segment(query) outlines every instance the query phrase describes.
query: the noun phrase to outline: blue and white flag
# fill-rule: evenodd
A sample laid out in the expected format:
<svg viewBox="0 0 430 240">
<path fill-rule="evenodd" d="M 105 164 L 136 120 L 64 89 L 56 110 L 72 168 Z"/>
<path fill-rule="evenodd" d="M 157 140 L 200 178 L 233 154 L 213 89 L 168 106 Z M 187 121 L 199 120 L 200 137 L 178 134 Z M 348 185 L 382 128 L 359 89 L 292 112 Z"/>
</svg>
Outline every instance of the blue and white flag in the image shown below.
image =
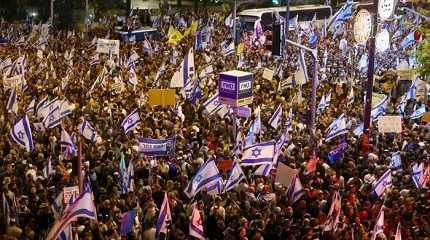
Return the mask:
<svg viewBox="0 0 430 240">
<path fill-rule="evenodd" d="M 48 112 L 48 113 L 43 120 L 43 125 L 44 123 L 45 128 L 53 128 L 61 124 L 62 120 L 60 112 L 60 106 L 57 105 L 55 108 Z"/>
<path fill-rule="evenodd" d="M 206 239 L 204 233 L 204 229 L 202 223 L 203 223 L 202 220 L 201 216 L 196 204 L 193 204 L 193 208 L 191 217 L 189 225 L 189 235 L 195 238 L 202 240 Z"/>
<path fill-rule="evenodd" d="M 51 174 L 53 174 L 53 170 L 51 160 L 51 158 L 49 158 L 47 163 L 45 165 L 43 169 L 43 177 L 46 179 L 48 179 Z"/>
<path fill-rule="evenodd" d="M 245 146 L 249 146 L 255 143 L 255 134 L 260 134 L 261 132 L 261 115 L 260 113 L 261 111 L 259 107 L 256 110 L 256 118 L 255 118 L 253 123 L 249 129 L 245 139 Z"/>
<path fill-rule="evenodd" d="M 328 99 L 326 98 L 332 96 L 331 95 L 331 92 L 330 94 L 329 92 L 330 96 L 325 97 L 327 96 L 323 95 L 321 98 L 317 109 L 317 114 L 318 114 L 322 113 L 325 108 L 329 105 L 330 98 Z"/>
<path fill-rule="evenodd" d="M 45 104 L 43 106 L 38 108 L 38 106 L 36 106 L 37 114 L 38 117 L 44 119 L 48 114 L 50 112 L 59 106 L 60 106 L 60 102 L 58 99 L 58 97 L 55 98 L 51 100 L 49 100 L 41 104 Z"/>
<path fill-rule="evenodd" d="M 275 111 L 269 120 L 269 124 L 274 128 L 277 129 L 282 120 L 282 104 L 279 104 Z"/>
<path fill-rule="evenodd" d="M 286 126 L 289 128 L 291 128 L 292 124 L 293 118 L 294 117 L 292 111 L 292 107 L 291 109 L 290 107 L 289 112 L 286 122 Z"/>
<path fill-rule="evenodd" d="M 132 67 L 129 72 L 129 74 L 128 83 L 133 86 L 134 89 L 137 84 L 138 82 L 137 76 L 134 69 Z"/>
<path fill-rule="evenodd" d="M 347 97 L 347 106 L 349 106 L 353 104 L 354 102 L 354 91 L 352 86 Z"/>
<path fill-rule="evenodd" d="M 232 14 L 231 14 L 227 16 L 224 21 L 225 25 L 226 26 L 230 28 L 232 28 L 234 24 L 235 19 L 234 21 Z"/>
<path fill-rule="evenodd" d="M 224 57 L 226 57 L 234 53 L 235 51 L 235 47 L 234 42 L 232 38 L 226 40 L 221 43 L 221 52 Z"/>
<path fill-rule="evenodd" d="M 134 166 L 132 161 L 130 159 L 130 161 L 126 170 L 124 173 L 123 177 L 123 181 L 122 186 L 123 186 L 122 191 L 124 193 L 133 192 L 134 190 Z"/>
<path fill-rule="evenodd" d="M 238 161 L 234 161 L 234 162 L 230 170 L 229 176 L 224 186 L 223 193 L 225 193 L 237 187 L 244 178 L 245 180 L 245 175 L 242 170 L 240 166 Z"/>
<path fill-rule="evenodd" d="M 126 134 L 130 131 L 137 127 L 137 125 L 140 121 L 139 113 L 137 108 L 129 114 L 123 121 L 121 125 L 124 130 L 125 134 Z"/>
<path fill-rule="evenodd" d="M 403 50 L 412 45 L 415 44 L 415 32 L 414 31 L 410 32 L 403 40 L 402 39 L 401 46 Z"/>
<path fill-rule="evenodd" d="M 244 149 L 240 163 L 243 166 L 249 166 L 265 164 L 271 164 L 273 160 L 274 156 L 275 141 L 268 141 L 270 142 L 259 143 L 255 145 L 251 146 L 248 147 Z"/>
<path fill-rule="evenodd" d="M 25 113 L 28 114 L 34 114 L 36 104 L 36 100 L 34 98 L 30 103 L 25 110 Z"/>
<path fill-rule="evenodd" d="M 73 141 L 69 134 L 65 131 L 67 130 L 62 129 L 61 136 L 60 145 L 63 150 L 64 148 L 64 155 L 67 156 L 77 156 L 77 153 L 78 149 L 76 145 Z"/>
<path fill-rule="evenodd" d="M 376 219 L 375 225 L 373 230 L 371 240 L 375 240 L 377 238 L 378 234 L 383 233 L 384 227 L 384 205 L 382 205 L 380 210 Z"/>
<path fill-rule="evenodd" d="M 303 50 L 300 50 L 299 52 L 298 61 L 299 65 L 298 66 L 298 70 L 295 75 L 295 81 L 301 85 L 308 82 L 309 80 L 308 73 Z"/>
<path fill-rule="evenodd" d="M 371 113 L 371 119 L 372 121 L 376 121 L 380 118 L 379 117 L 384 115 L 387 107 L 388 102 L 388 98 L 386 95 L 379 103 L 372 108 Z"/>
<path fill-rule="evenodd" d="M 412 168 L 412 176 L 411 176 L 414 183 L 417 188 L 420 189 L 425 185 L 426 179 L 424 167 L 424 163 L 419 163 L 421 164 L 415 163 Z"/>
<path fill-rule="evenodd" d="M 341 114 L 328 128 L 326 136 L 326 141 L 328 141 L 340 135 L 346 134 L 348 131 L 346 127 L 346 119 L 344 115 L 345 114 Z"/>
<path fill-rule="evenodd" d="M 154 79 L 154 86 L 159 86 L 159 81 L 160 77 L 164 74 L 166 70 L 165 64 L 164 61 L 158 70 Z"/>
<path fill-rule="evenodd" d="M 401 158 L 400 151 L 398 151 L 391 154 L 391 160 L 390 167 L 394 170 L 402 169 L 401 168 L 402 163 Z"/>
<path fill-rule="evenodd" d="M 332 203 L 329 212 L 327 216 L 327 219 L 324 224 L 324 231 L 331 231 L 335 230 L 338 223 L 341 212 L 341 197 L 338 191 L 336 191 L 333 196 L 332 199 Z"/>
<path fill-rule="evenodd" d="M 378 197 L 381 197 L 383 194 L 386 188 L 391 187 L 392 185 L 392 180 L 391 169 L 389 169 L 380 177 L 374 186 L 374 190 Z"/>
<path fill-rule="evenodd" d="M 198 192 L 204 189 L 208 189 L 210 187 L 214 186 L 218 182 L 222 181 L 221 175 L 219 173 L 215 163 L 212 159 L 204 163 L 199 169 L 196 174 L 189 182 L 184 192 L 190 199 L 194 197 Z"/>
<path fill-rule="evenodd" d="M 56 240 L 65 229 L 74 221 L 79 217 L 84 218 L 92 219 L 97 221 L 97 217 L 96 208 L 93 199 L 93 195 L 90 189 L 85 189 L 69 208 L 66 209 L 64 214 L 60 221 L 55 222 L 48 235 L 45 240 Z"/>
<path fill-rule="evenodd" d="M 75 107 L 72 103 L 71 105 L 67 99 L 64 99 L 61 103 L 59 109 L 60 107 L 60 117 L 63 118 L 71 114 L 72 114 L 73 111 Z"/>
<path fill-rule="evenodd" d="M 211 115 L 215 113 L 220 109 L 223 104 L 222 105 L 219 101 L 218 93 L 217 93 L 212 96 L 205 102 L 204 101 L 203 105 L 210 116 Z"/>
<path fill-rule="evenodd" d="M 153 49 L 148 39 L 145 36 L 145 39 L 143 43 L 143 48 L 145 53 L 151 54 L 153 50 Z"/>
<path fill-rule="evenodd" d="M 96 54 L 91 58 L 90 65 L 91 66 L 93 66 L 101 63 L 100 62 L 99 56 L 100 55 Z"/>
<path fill-rule="evenodd" d="M 346 139 L 342 139 L 340 143 L 338 144 L 336 148 L 328 153 L 328 162 L 329 164 L 333 164 L 342 157 L 344 153 L 348 146 L 348 145 L 345 140 Z"/>
<path fill-rule="evenodd" d="M 158 240 L 159 238 L 159 234 L 162 233 L 167 234 L 168 229 L 167 231 L 168 222 L 172 221 L 172 220 L 169 203 L 167 194 L 165 191 L 164 196 L 164 198 L 161 206 L 160 209 L 159 215 L 156 226 L 156 236 Z"/>
<path fill-rule="evenodd" d="M 15 89 L 12 89 L 7 103 L 6 108 L 7 112 L 11 112 L 15 114 L 15 116 L 18 112 L 18 108 L 17 93 Z"/>
<path fill-rule="evenodd" d="M 127 63 L 128 64 L 128 68 L 135 68 L 135 66 L 138 62 L 140 57 L 135 51 L 131 51 L 133 52 L 130 56 Z"/>
<path fill-rule="evenodd" d="M 167 156 L 173 154 L 175 151 L 175 137 L 170 137 L 172 138 L 162 139 L 158 139 L 140 138 L 139 141 L 139 153 L 140 153 L 147 156 Z"/>
<path fill-rule="evenodd" d="M 272 164 L 264 164 L 260 166 L 254 171 L 254 175 L 257 176 L 263 176 L 268 177 L 272 168 Z"/>
<path fill-rule="evenodd" d="M 414 79 L 414 80 L 409 88 L 407 93 L 406 94 L 405 101 L 412 99 L 416 99 L 417 85 L 417 79 Z"/>
<path fill-rule="evenodd" d="M 425 105 L 421 105 L 421 107 L 417 109 L 411 114 L 410 118 L 412 119 L 416 119 L 421 118 L 426 111 Z"/>
<path fill-rule="evenodd" d="M 312 30 L 311 33 L 311 35 L 309 37 L 309 44 L 311 48 L 315 48 L 317 46 L 318 40 L 318 36 L 316 32 Z"/>
<path fill-rule="evenodd" d="M 305 192 L 304 188 L 303 187 L 297 174 L 293 177 L 293 178 L 288 188 L 287 193 L 287 197 L 290 204 L 293 204 L 300 199 L 300 198 Z"/>
<path fill-rule="evenodd" d="M 328 27 L 330 28 L 331 26 L 336 27 L 340 24 L 344 22 L 345 22 L 351 18 L 352 18 L 353 10 L 353 1 L 348 0 L 342 7 L 342 8 L 337 11 L 330 19 Z"/>
<path fill-rule="evenodd" d="M 80 124 L 79 129 L 80 133 L 84 138 L 93 142 L 95 142 L 96 141 L 97 133 L 95 129 L 90 125 L 88 121 L 84 119 L 83 123 Z"/>
<path fill-rule="evenodd" d="M 26 114 L 25 116 L 15 123 L 10 132 L 12 138 L 15 142 L 24 147 L 25 147 L 28 152 L 32 151 L 34 147 L 33 142 L 31 129 L 28 117 Z"/>
</svg>

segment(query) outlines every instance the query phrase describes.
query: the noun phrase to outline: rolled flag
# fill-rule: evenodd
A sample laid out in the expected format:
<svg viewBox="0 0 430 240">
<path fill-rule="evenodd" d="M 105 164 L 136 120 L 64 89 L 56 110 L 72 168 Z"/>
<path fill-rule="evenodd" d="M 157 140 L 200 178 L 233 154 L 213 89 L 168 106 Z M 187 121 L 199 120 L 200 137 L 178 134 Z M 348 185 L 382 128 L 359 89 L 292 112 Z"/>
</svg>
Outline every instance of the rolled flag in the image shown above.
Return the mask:
<svg viewBox="0 0 430 240">
<path fill-rule="evenodd" d="M 91 126 L 88 121 L 84 119 L 83 123 L 80 124 L 79 129 L 80 134 L 85 138 L 90 141 L 95 142 L 96 140 L 97 134 L 96 130 L 92 127 Z"/>
<path fill-rule="evenodd" d="M 30 152 L 33 150 L 34 146 L 33 147 L 33 142 L 30 124 L 29 125 L 29 120 L 27 115 L 25 115 L 25 116 L 15 123 L 10 132 L 12 139 L 18 144 L 26 148 L 27 151 Z"/>
<path fill-rule="evenodd" d="M 60 145 L 61 147 L 64 151 L 64 155 L 67 156 L 67 155 L 72 156 L 77 156 L 77 147 L 70 136 L 66 131 L 65 129 L 62 129 L 61 136 Z"/>
<path fill-rule="evenodd" d="M 90 64 L 90 66 L 92 66 L 96 65 L 100 63 L 99 54 L 95 54 L 91 59 Z"/>
<path fill-rule="evenodd" d="M 375 225 L 373 231 L 372 235 L 371 240 L 375 240 L 376 239 L 378 234 L 383 233 L 384 227 L 384 205 L 383 205 L 380 210 L 377 217 Z"/>
<path fill-rule="evenodd" d="M 402 240 L 401 233 L 401 226 L 399 221 L 396 232 L 394 239 L 395 240 Z"/>
<path fill-rule="evenodd" d="M 222 180 L 221 176 L 219 173 L 215 163 L 214 160 L 210 160 L 206 162 L 199 168 L 199 169 L 196 174 L 189 182 L 184 192 L 190 199 L 194 197 L 198 192 L 206 188 L 206 189 L 211 187 Z"/>
<path fill-rule="evenodd" d="M 320 102 L 317 109 L 317 114 L 321 113 L 324 109 L 326 105 L 326 99 L 325 95 L 323 95 L 320 100 Z"/>
<path fill-rule="evenodd" d="M 151 45 L 147 38 L 145 36 L 145 39 L 143 43 L 144 52 L 150 54 L 152 53 L 152 49 L 153 50 Z"/>
<path fill-rule="evenodd" d="M 344 114 L 341 114 L 329 127 L 327 131 L 326 137 L 326 141 L 328 141 L 340 135 L 347 134 L 346 121 Z"/>
<path fill-rule="evenodd" d="M 34 98 L 30 103 L 25 110 L 25 113 L 28 114 L 34 114 L 36 104 L 36 100 Z"/>
<path fill-rule="evenodd" d="M 405 99 L 406 101 L 410 99 L 416 99 L 417 85 L 417 79 L 414 79 L 414 80 L 409 88 L 407 93 L 406 94 Z"/>
<path fill-rule="evenodd" d="M 134 221 L 134 220 L 136 216 L 136 209 L 131 209 L 131 210 L 123 214 L 122 214 L 120 230 L 121 236 L 127 236 L 127 234 L 133 231 Z"/>
<path fill-rule="evenodd" d="M 121 125 L 123 128 L 126 134 L 130 131 L 134 129 L 140 121 L 140 118 L 139 113 L 137 108 L 129 114 L 123 121 Z"/>
<path fill-rule="evenodd" d="M 51 158 L 49 158 L 47 164 L 46 163 L 43 169 L 43 177 L 46 179 L 50 178 L 49 177 L 53 172 L 51 160 Z"/>
<path fill-rule="evenodd" d="M 354 92 L 353 87 L 351 87 L 350 91 L 347 97 L 347 106 L 349 106 L 353 104 L 354 100 Z"/>
<path fill-rule="evenodd" d="M 341 197 L 338 191 L 336 191 L 333 196 L 332 198 L 332 202 L 327 218 L 326 222 L 324 224 L 324 231 L 332 231 L 336 229 L 336 225 L 337 225 L 339 221 L 339 217 L 341 212 Z"/>
<path fill-rule="evenodd" d="M 206 239 L 204 235 L 204 231 L 202 223 L 202 219 L 199 211 L 197 208 L 196 204 L 194 204 L 192 213 L 189 225 L 189 235 L 195 238 L 200 239 Z"/>
<path fill-rule="evenodd" d="M 130 161 L 125 173 L 123 176 L 123 182 L 122 186 L 123 186 L 122 192 L 124 193 L 133 192 L 134 190 L 134 166 L 132 161 Z"/>
<path fill-rule="evenodd" d="M 16 115 L 18 111 L 18 104 L 17 97 L 17 93 L 15 89 L 12 89 L 12 90 L 9 97 L 6 108 L 9 113 L 14 113 Z"/>
<path fill-rule="evenodd" d="M 140 56 L 134 51 L 131 52 L 133 52 L 130 56 L 127 63 L 129 68 L 134 68 L 136 63 L 139 61 Z"/>
<path fill-rule="evenodd" d="M 417 109 L 411 114 L 410 118 L 412 119 L 416 119 L 421 118 L 426 111 L 425 105 L 422 105 L 421 107 Z"/>
<path fill-rule="evenodd" d="M 240 160 L 240 165 L 247 166 L 259 165 L 264 164 L 271 164 L 272 162 L 274 157 L 274 153 L 275 141 L 269 141 L 267 142 L 261 143 L 245 148 L 243 152 L 241 162 Z"/>
<path fill-rule="evenodd" d="M 277 129 L 282 120 L 282 104 L 279 104 L 277 108 L 269 120 L 269 123 L 273 128 Z"/>
<path fill-rule="evenodd" d="M 427 178 L 425 174 L 424 163 L 419 163 L 421 164 L 415 163 L 412 168 L 412 179 L 417 188 L 421 189 L 424 185 L 425 186 Z"/>
<path fill-rule="evenodd" d="M 230 171 L 229 177 L 228 178 L 224 186 L 223 193 L 227 192 L 237 187 L 242 180 L 245 179 L 245 176 L 238 162 L 236 161 L 235 160 Z"/>
<path fill-rule="evenodd" d="M 260 166 L 255 170 L 254 175 L 257 176 L 263 176 L 268 177 L 272 168 L 272 164 L 264 164 Z"/>
<path fill-rule="evenodd" d="M 389 169 L 380 177 L 374 186 L 374 190 L 378 197 L 381 197 L 383 194 L 386 188 L 391 187 L 392 185 L 392 179 L 391 170 Z"/>
<path fill-rule="evenodd" d="M 167 234 L 167 230 L 168 224 L 172 219 L 168 199 L 166 191 L 164 194 L 164 198 L 162 204 L 160 208 L 159 216 L 156 225 L 156 235 L 159 239 L 159 234 L 162 233 Z"/>
</svg>

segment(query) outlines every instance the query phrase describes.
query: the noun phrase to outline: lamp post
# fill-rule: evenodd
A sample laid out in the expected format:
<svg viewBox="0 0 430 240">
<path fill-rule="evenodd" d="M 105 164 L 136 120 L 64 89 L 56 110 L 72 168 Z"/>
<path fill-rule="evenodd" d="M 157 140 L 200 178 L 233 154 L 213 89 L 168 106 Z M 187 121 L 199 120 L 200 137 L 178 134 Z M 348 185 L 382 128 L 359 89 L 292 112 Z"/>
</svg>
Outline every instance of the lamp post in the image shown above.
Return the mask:
<svg viewBox="0 0 430 240">
<path fill-rule="evenodd" d="M 286 15 L 284 21 L 284 54 L 283 58 L 284 60 L 286 59 L 287 51 L 287 42 L 289 30 L 290 8 L 290 0 L 286 0 Z"/>
<path fill-rule="evenodd" d="M 312 84 L 311 105 L 310 104 L 311 112 L 311 120 L 310 124 L 309 129 L 311 133 L 313 144 L 315 144 L 315 132 L 316 106 L 316 96 L 318 77 L 318 71 L 317 73 L 318 65 L 318 52 L 317 48 L 313 49 L 307 47 L 301 44 L 292 41 L 288 39 L 285 39 L 285 42 L 299 48 L 307 51 L 311 53 L 313 60 L 313 68 L 312 73 L 313 71 Z"/>
</svg>

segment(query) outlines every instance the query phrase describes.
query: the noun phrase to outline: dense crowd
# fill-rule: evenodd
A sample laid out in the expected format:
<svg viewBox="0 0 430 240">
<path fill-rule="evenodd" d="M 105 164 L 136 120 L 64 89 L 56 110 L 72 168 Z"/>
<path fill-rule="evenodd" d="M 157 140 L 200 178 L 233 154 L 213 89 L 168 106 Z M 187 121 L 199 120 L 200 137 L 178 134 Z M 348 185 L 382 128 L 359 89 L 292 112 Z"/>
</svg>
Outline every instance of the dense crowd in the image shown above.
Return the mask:
<svg viewBox="0 0 430 240">
<path fill-rule="evenodd" d="M 285 58 L 274 57 L 266 48 L 245 49 L 241 56 L 234 54 L 223 56 L 220 44 L 232 33 L 221 14 L 187 12 L 158 20 L 159 34 L 147 38 L 152 48 L 149 53 L 142 42 L 130 43 L 122 41 L 119 57 L 100 54 L 100 64 L 90 65 L 96 49 L 91 44 L 93 38 L 117 38 L 110 26 L 93 29 L 84 34 L 51 29 L 42 57 L 37 45 L 40 33 L 18 23 L 2 23 L 0 32 L 10 40 L 0 47 L 0 61 L 25 56 L 26 61 L 24 73 L 27 89 L 18 93 L 18 111 L 16 115 L 2 106 L 0 118 L 0 176 L 3 207 L 0 228 L 2 239 L 44 239 L 57 218 L 54 206 L 64 187 L 78 185 L 76 170 L 77 157 L 65 157 L 59 143 L 62 128 L 75 137 L 79 135 L 78 126 L 86 119 L 97 131 L 98 139 L 94 142 L 79 138 L 80 152 L 86 179 L 90 182 L 98 214 L 97 221 L 80 218 L 73 225 L 73 232 L 80 239 L 156 239 L 156 223 L 165 192 L 167 193 L 172 216 L 168 229 L 167 239 L 193 239 L 188 235 L 190 218 L 194 203 L 201 215 L 207 239 L 370 239 L 380 208 L 384 205 L 385 220 L 383 233 L 378 234 L 378 239 L 393 239 L 399 222 L 403 239 L 427 239 L 430 235 L 430 192 L 427 186 L 417 188 L 411 178 L 412 166 L 417 163 L 428 164 L 430 132 L 425 123 L 418 119 L 412 120 L 407 117 L 414 109 L 415 100 L 409 100 L 401 134 L 382 134 L 373 124 L 367 142 L 352 132 L 362 120 L 365 72 L 356 67 L 365 48 L 356 47 L 352 35 L 345 31 L 318 37 L 319 62 L 317 99 L 331 92 L 331 102 L 317 117 L 315 144 L 308 128 L 311 117 L 310 102 L 311 86 L 309 82 L 280 89 L 279 82 L 294 76 L 298 66 L 298 49 L 289 44 Z M 253 103 L 248 107 L 261 109 L 262 130 L 255 141 L 262 142 L 279 138 L 287 128 L 289 138 L 282 149 L 277 161 L 299 171 L 298 177 L 306 193 L 293 203 L 286 192 L 288 187 L 275 182 L 276 166 L 267 177 L 253 174 L 256 167 L 242 167 L 246 177 L 234 190 L 220 194 L 209 194 L 203 190 L 190 200 L 183 191 L 201 165 L 211 159 L 220 162 L 234 159 L 234 139 L 231 115 L 208 114 L 202 104 L 218 90 L 218 72 L 239 69 L 254 73 Z M 145 95 L 151 88 L 167 88 L 182 59 L 195 44 L 195 34 L 184 37 L 177 45 L 166 44 L 168 28 L 179 18 L 188 25 L 200 19 L 200 26 L 210 26 L 211 38 L 204 49 L 194 51 L 196 74 L 211 65 L 214 72 L 200 81 L 201 97 L 195 104 L 176 91 L 177 106 L 166 107 L 150 106 Z M 14 143 L 9 133 L 15 121 L 23 117 L 33 98 L 38 102 L 47 96 L 67 100 L 74 105 L 73 113 L 64 118 L 60 126 L 42 131 L 32 130 L 34 149 L 30 152 Z M 176 135 L 176 147 L 173 155 L 164 157 L 150 157 L 139 154 L 136 147 L 138 138 L 164 139 Z M 377 73 L 384 79 L 387 72 L 397 68 L 398 60 L 407 59 L 409 53 L 400 48 L 400 41 L 408 34 L 404 31 L 403 36 L 392 42 L 388 53 L 377 54 Z M 391 152 L 401 151 L 401 168 L 393 170 L 392 185 L 379 197 L 372 191 L 376 181 L 391 165 Z M 341 139 L 324 140 L 327 127 L 343 112 L 348 118 L 349 132 Z M 126 193 L 122 191 L 119 164 L 121 157 L 134 164 L 134 190 Z M 342 210 L 336 228 L 331 231 L 323 232 L 334 193 L 340 192 Z M 126 135 L 121 127 L 124 117 L 138 107 L 141 121 L 136 129 Z M 121 214 L 136 209 L 133 230 L 126 236 L 120 236 Z M 138 82 L 134 87 L 127 84 L 130 72 L 126 59 L 135 52 L 141 57 L 135 67 Z M 396 115 L 400 97 L 394 90 L 384 91 L 374 88 L 390 97 L 385 114 Z M 276 129 L 266 124 L 280 102 L 283 108 L 282 125 Z M 348 143 L 342 156 L 335 161 L 329 161 L 327 154 L 337 146 L 339 140 Z M 308 45 L 309 36 L 303 31 L 299 30 L 290 32 L 290 38 Z M 246 135 L 255 117 L 254 113 L 249 119 L 239 119 L 239 131 Z M 318 157 L 316 170 L 305 175 L 307 163 L 315 150 Z M 95 86 L 91 94 L 87 94 L 106 64 L 110 66 L 103 82 Z M 11 91 L 1 88 L 0 100 L 6 106 Z M 264 67 L 275 70 L 273 80 L 262 78 Z M 306 52 L 305 60 L 311 79 L 312 59 Z M 50 174 L 43 174 L 49 160 L 53 170 Z M 162 64 L 165 68 L 158 81 L 154 80 Z M 355 101 L 348 103 L 348 95 L 353 88 Z M 28 114 L 31 124 L 39 121 L 34 114 Z M 290 108 L 293 116 L 291 125 L 287 126 Z M 401 28 L 400 20 L 396 20 L 394 32 Z M 219 170 L 226 180 L 228 171 Z M 348 44 L 340 49 L 340 40 Z M 395 89 L 396 81 L 392 79 L 391 87 Z M 23 36 L 26 43 L 17 44 Z M 112 87 L 119 82 L 121 87 Z"/>
</svg>

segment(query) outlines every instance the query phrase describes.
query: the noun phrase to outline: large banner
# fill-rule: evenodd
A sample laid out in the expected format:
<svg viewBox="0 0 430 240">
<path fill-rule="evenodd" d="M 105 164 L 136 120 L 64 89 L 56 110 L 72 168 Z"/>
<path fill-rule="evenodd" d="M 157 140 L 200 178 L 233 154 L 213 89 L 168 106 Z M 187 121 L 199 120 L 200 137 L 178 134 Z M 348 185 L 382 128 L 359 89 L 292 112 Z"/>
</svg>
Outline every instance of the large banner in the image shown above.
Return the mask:
<svg viewBox="0 0 430 240">
<path fill-rule="evenodd" d="M 143 154 L 147 156 L 167 156 L 175 153 L 175 137 L 170 137 L 172 138 L 164 139 L 164 140 L 145 138 L 140 138 L 139 141 L 139 153 Z"/>
</svg>

